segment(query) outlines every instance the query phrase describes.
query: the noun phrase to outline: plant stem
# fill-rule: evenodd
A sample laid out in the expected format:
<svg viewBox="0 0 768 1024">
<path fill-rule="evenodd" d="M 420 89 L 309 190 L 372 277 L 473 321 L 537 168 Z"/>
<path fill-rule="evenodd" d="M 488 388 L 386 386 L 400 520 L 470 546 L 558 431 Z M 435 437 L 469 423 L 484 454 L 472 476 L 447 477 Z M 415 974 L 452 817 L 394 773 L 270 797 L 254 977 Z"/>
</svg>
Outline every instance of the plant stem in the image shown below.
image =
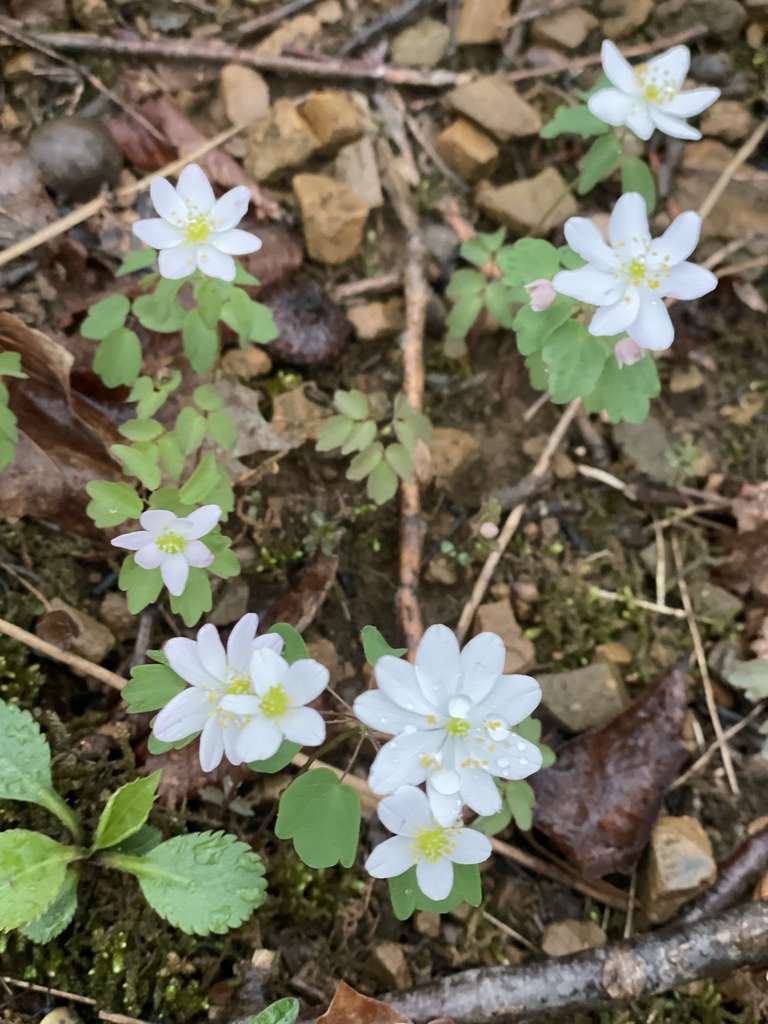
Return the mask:
<svg viewBox="0 0 768 1024">
<path fill-rule="evenodd" d="M 57 793 L 52 790 L 46 793 L 45 801 L 43 805 L 61 821 L 69 831 L 79 846 L 84 845 L 84 835 L 81 824 L 73 811 Z"/>
</svg>

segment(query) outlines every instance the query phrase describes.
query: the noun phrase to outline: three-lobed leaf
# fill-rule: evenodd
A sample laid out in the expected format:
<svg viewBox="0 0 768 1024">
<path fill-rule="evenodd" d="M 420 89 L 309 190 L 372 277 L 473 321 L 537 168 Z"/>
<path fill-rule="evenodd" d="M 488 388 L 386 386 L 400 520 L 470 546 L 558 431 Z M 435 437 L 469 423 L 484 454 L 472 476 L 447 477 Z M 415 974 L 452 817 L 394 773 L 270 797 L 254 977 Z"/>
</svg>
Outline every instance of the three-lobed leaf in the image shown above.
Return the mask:
<svg viewBox="0 0 768 1024">
<path fill-rule="evenodd" d="M 123 326 L 131 307 L 129 299 L 123 295 L 113 295 L 94 304 L 89 310 L 87 315 L 80 328 L 81 335 L 90 340 L 101 340 Z"/>
<path fill-rule="evenodd" d="M 557 403 L 568 402 L 577 397 L 591 394 L 599 379 L 609 356 L 604 345 L 588 333 L 585 327 L 577 321 L 569 320 L 550 335 L 542 351 L 542 357 L 549 371 L 549 390 L 553 401 Z"/>
<path fill-rule="evenodd" d="M 371 666 L 375 666 L 380 657 L 387 655 L 398 658 L 407 653 L 407 648 L 392 648 L 377 628 L 371 625 L 366 625 L 361 632 L 361 636 L 366 659 Z"/>
<path fill-rule="evenodd" d="M 342 783 L 330 768 L 319 768 L 301 775 L 292 782 L 281 796 L 275 831 L 280 839 L 292 839 L 297 853 L 304 863 L 313 868 L 327 868 L 339 863 L 350 868 L 355 859 L 358 845 L 360 825 L 360 796 L 354 789 Z"/>
<path fill-rule="evenodd" d="M 92 500 L 87 507 L 87 513 L 97 527 L 104 528 L 120 525 L 128 519 L 138 519 L 144 509 L 144 503 L 131 485 L 123 482 L 99 481 L 91 481 L 86 486 L 86 490 Z"/>
</svg>

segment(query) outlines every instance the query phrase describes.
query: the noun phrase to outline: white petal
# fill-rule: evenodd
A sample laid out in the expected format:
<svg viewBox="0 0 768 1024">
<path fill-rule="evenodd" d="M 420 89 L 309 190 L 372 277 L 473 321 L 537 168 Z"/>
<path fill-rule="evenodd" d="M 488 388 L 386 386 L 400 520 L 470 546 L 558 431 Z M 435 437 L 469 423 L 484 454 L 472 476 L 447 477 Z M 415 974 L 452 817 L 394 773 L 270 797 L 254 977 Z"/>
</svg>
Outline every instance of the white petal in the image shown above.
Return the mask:
<svg viewBox="0 0 768 1024">
<path fill-rule="evenodd" d="M 674 138 L 693 141 L 699 140 L 702 136 L 700 131 L 688 124 L 685 120 L 671 115 L 658 108 L 649 108 L 649 115 L 657 129 Z"/>
<path fill-rule="evenodd" d="M 241 730 L 238 742 L 238 754 L 242 762 L 249 762 L 257 760 L 266 760 L 276 753 L 283 741 L 283 735 L 280 729 L 273 723 L 257 715 Z"/>
<path fill-rule="evenodd" d="M 637 102 L 632 108 L 629 113 L 626 120 L 626 126 L 636 135 L 641 139 L 645 141 L 649 140 L 654 130 L 655 125 L 650 113 L 648 104 L 641 102 Z"/>
<path fill-rule="evenodd" d="M 196 245 L 187 245 L 171 249 L 161 250 L 158 257 L 158 265 L 161 276 L 167 279 L 176 280 L 182 279 L 190 275 L 196 269 Z"/>
<path fill-rule="evenodd" d="M 240 764 L 242 760 L 239 754 L 238 744 L 240 739 L 241 729 L 240 725 L 236 721 L 228 720 L 223 722 L 219 719 L 219 725 L 222 733 L 224 744 L 224 754 L 231 764 L 236 765 Z"/>
<path fill-rule="evenodd" d="M 635 286 L 629 286 L 626 290 L 625 296 L 618 302 L 611 306 L 605 306 L 596 312 L 589 325 L 589 332 L 596 337 L 612 336 L 626 330 L 636 319 L 640 302 L 638 290 Z"/>
<path fill-rule="evenodd" d="M 227 192 L 216 201 L 211 211 L 209 220 L 215 232 L 225 232 L 235 227 L 247 212 L 251 194 L 246 186 L 237 186 Z"/>
<path fill-rule="evenodd" d="M 412 838 L 420 828 L 429 829 L 432 824 L 432 815 L 429 801 L 423 792 L 414 786 L 407 785 L 401 787 L 393 794 L 380 801 L 377 810 L 378 818 L 390 832 Z"/>
<path fill-rule="evenodd" d="M 270 647 L 263 646 L 254 651 L 251 657 L 250 672 L 253 687 L 256 693 L 263 695 L 271 688 L 282 683 L 288 674 L 288 663 Z"/>
<path fill-rule="evenodd" d="M 140 520 L 141 525 L 149 532 L 157 536 L 173 523 L 177 522 L 177 518 L 173 512 L 158 509 L 156 510 L 148 510 L 142 513 Z"/>
<path fill-rule="evenodd" d="M 381 690 L 371 690 L 357 697 L 354 702 L 353 709 L 355 714 L 361 722 L 370 727 L 384 733 L 393 734 L 401 733 L 406 729 L 426 730 L 428 726 L 422 715 L 404 710 L 394 703 Z"/>
<path fill-rule="evenodd" d="M 248 613 L 241 618 L 232 629 L 227 644 L 227 661 L 229 665 L 236 674 L 243 677 L 249 676 L 251 654 L 259 619 L 255 613 Z"/>
<path fill-rule="evenodd" d="M 165 644 L 164 651 L 172 669 L 184 680 L 194 686 L 203 686 L 215 689 L 220 687 L 221 681 L 210 673 L 203 664 L 199 655 L 199 646 L 196 640 L 180 637 L 174 637 Z"/>
<path fill-rule="evenodd" d="M 202 771 L 209 772 L 216 768 L 221 762 L 224 752 L 224 735 L 216 716 L 208 718 L 201 736 L 199 754 Z"/>
<path fill-rule="evenodd" d="M 607 77 L 616 88 L 630 95 L 637 95 L 640 91 L 640 87 L 637 81 L 632 67 L 619 51 L 615 44 L 606 39 L 602 45 L 601 56 L 603 68 Z"/>
<path fill-rule="evenodd" d="M 184 240 L 184 234 L 179 228 L 158 218 L 137 221 L 133 226 L 133 233 L 143 242 L 153 248 L 160 249 L 172 248 L 181 245 Z"/>
<path fill-rule="evenodd" d="M 255 252 L 261 249 L 262 243 L 260 238 L 244 230 L 234 228 L 226 231 L 212 233 L 209 240 L 211 245 L 223 253 L 236 256 Z"/>
<path fill-rule="evenodd" d="M 422 762 L 422 757 L 429 758 L 437 752 L 442 741 L 442 734 L 437 732 L 401 735 L 385 744 L 379 751 L 371 767 L 369 781 L 372 790 L 378 794 L 389 794 L 404 785 L 418 786 L 425 781 L 429 770 Z"/>
<path fill-rule="evenodd" d="M 192 539 L 198 539 L 205 536 L 213 530 L 219 521 L 223 513 L 220 506 L 213 504 L 208 504 L 196 510 L 186 517 L 186 521 L 192 528 L 188 535 Z"/>
<path fill-rule="evenodd" d="M 186 586 L 189 574 L 189 567 L 183 554 L 179 553 L 164 559 L 160 566 L 162 579 L 170 593 L 174 596 L 181 596 Z"/>
<path fill-rule="evenodd" d="M 329 680 L 329 670 L 320 663 L 312 659 L 302 659 L 292 664 L 288 669 L 283 682 L 284 688 L 292 707 L 296 707 L 307 704 L 316 699 L 327 687 Z"/>
<path fill-rule="evenodd" d="M 378 660 L 374 669 L 375 679 L 380 690 L 391 700 L 403 709 L 426 715 L 431 714 L 436 710 L 434 706 L 426 701 L 419 690 L 414 666 L 402 659 L 386 654 Z"/>
<path fill-rule="evenodd" d="M 136 531 L 114 538 L 111 542 L 112 545 L 120 548 L 137 551 L 154 542 L 154 536 L 146 531 Z"/>
<path fill-rule="evenodd" d="M 685 260 L 694 250 L 698 243 L 701 226 L 701 217 L 695 211 L 686 211 L 675 218 L 660 238 L 654 241 L 654 249 L 658 254 L 660 260 L 666 259 L 672 267 Z"/>
<path fill-rule="evenodd" d="M 281 727 L 286 739 L 304 746 L 316 746 L 324 742 L 326 732 L 325 723 L 322 717 L 316 710 L 306 707 L 299 707 L 291 710 L 281 721 Z"/>
<path fill-rule="evenodd" d="M 220 680 L 225 680 L 227 673 L 227 662 L 226 653 L 218 631 L 214 625 L 209 623 L 203 626 L 197 634 L 197 647 L 199 658 L 206 669 L 211 675 Z"/>
<path fill-rule="evenodd" d="M 475 829 L 470 828 L 456 829 L 453 837 L 455 844 L 455 848 L 449 855 L 450 861 L 460 864 L 474 864 L 481 863 L 489 858 L 492 852 L 492 846 L 489 838 Z"/>
<path fill-rule="evenodd" d="M 428 627 L 418 646 L 415 658 L 415 671 L 419 688 L 426 701 L 441 709 L 445 708 L 451 696 L 458 692 L 461 680 L 461 664 L 459 646 L 456 636 L 448 627 L 439 624 Z"/>
<path fill-rule="evenodd" d="M 520 780 L 528 777 L 540 769 L 542 765 L 542 754 L 538 747 L 518 734 L 512 733 L 508 739 L 497 745 L 495 749 L 488 754 L 489 762 L 488 772 L 493 775 L 510 780 Z"/>
<path fill-rule="evenodd" d="M 670 277 L 662 283 L 663 294 L 677 299 L 690 300 L 698 298 L 712 291 L 717 287 L 718 281 L 715 275 L 708 270 L 689 262 L 683 262 L 672 268 Z"/>
<path fill-rule="evenodd" d="M 478 814 L 485 816 L 497 813 L 501 809 L 502 801 L 500 792 L 492 776 L 481 769 L 462 769 L 461 774 L 462 783 L 460 793 L 463 802 Z"/>
<path fill-rule="evenodd" d="M 197 246 L 196 262 L 198 269 L 203 273 L 210 277 L 228 282 L 234 281 L 236 273 L 236 266 L 232 257 L 219 251 L 211 242 Z"/>
<path fill-rule="evenodd" d="M 612 246 L 624 245 L 634 249 L 633 242 L 650 239 L 646 203 L 640 194 L 635 192 L 623 194 L 615 205 L 609 221 L 609 235 Z"/>
<path fill-rule="evenodd" d="M 659 82 L 666 74 L 670 85 L 677 90 L 682 86 L 688 73 L 690 62 L 690 50 L 685 45 L 679 45 L 648 61 L 648 76 Z"/>
<path fill-rule="evenodd" d="M 252 694 L 233 694 L 225 694 L 220 698 L 219 705 L 222 709 L 236 716 L 250 716 L 260 714 L 261 708 L 261 703 L 260 699 Z"/>
<path fill-rule="evenodd" d="M 572 249 L 596 269 L 614 273 L 617 265 L 616 255 L 611 250 L 597 226 L 587 218 L 574 217 L 565 222 L 564 232 L 566 240 Z"/>
<path fill-rule="evenodd" d="M 284 644 L 283 638 L 276 633 L 267 633 L 254 639 L 251 649 L 251 655 L 260 649 L 266 648 L 272 650 L 276 655 L 281 655 L 283 650 Z"/>
<path fill-rule="evenodd" d="M 416 872 L 417 880 L 420 889 L 428 898 L 438 901 L 446 898 L 450 893 L 453 886 L 454 875 L 452 863 L 448 860 L 443 858 L 433 863 L 422 860 L 417 864 Z"/>
<path fill-rule="evenodd" d="M 136 551 L 134 557 L 137 564 L 142 568 L 149 570 L 160 567 L 167 558 L 167 554 L 159 549 L 155 543 L 151 542 Z"/>
<path fill-rule="evenodd" d="M 376 878 L 384 878 L 397 877 L 410 869 L 414 863 L 414 858 L 408 838 L 397 836 L 386 840 L 374 848 L 365 863 L 365 867 L 369 874 Z"/>
<path fill-rule="evenodd" d="M 433 774 L 427 781 L 427 795 L 432 815 L 438 823 L 446 827 L 453 825 L 461 814 L 462 800 L 458 791 L 448 794 L 439 792 L 432 784 Z"/>
<path fill-rule="evenodd" d="M 191 566 L 201 568 L 205 568 L 212 564 L 214 560 L 214 555 L 202 541 L 192 540 L 188 542 L 184 551 L 184 556 L 187 562 Z"/>
<path fill-rule="evenodd" d="M 190 687 L 175 695 L 156 717 L 153 727 L 153 732 L 158 739 L 164 742 L 171 742 L 185 738 L 202 729 L 208 720 L 211 706 L 204 692 L 200 688 Z"/>
<path fill-rule="evenodd" d="M 534 678 L 524 675 L 503 675 L 486 699 L 475 707 L 472 719 L 476 721 L 495 715 L 500 716 L 510 723 L 515 725 L 529 717 L 541 701 L 541 688 Z"/>
<path fill-rule="evenodd" d="M 193 216 L 200 213 L 209 213 L 215 204 L 215 195 L 206 175 L 198 165 L 190 164 L 182 170 L 178 180 L 177 191 L 189 208 L 190 212 Z"/>
<path fill-rule="evenodd" d="M 157 178 L 152 181 L 150 188 L 150 195 L 155 209 L 162 219 L 177 227 L 182 227 L 188 222 L 188 209 L 185 202 L 178 194 L 174 186 L 167 179 Z"/>
<path fill-rule="evenodd" d="M 616 89 L 603 89 L 591 96 L 588 101 L 588 107 L 591 113 L 608 124 L 614 126 L 624 125 L 631 109 L 635 102 L 634 98 Z"/>
<path fill-rule="evenodd" d="M 491 632 L 485 632 L 477 635 L 465 645 L 460 657 L 462 674 L 460 692 L 472 698 L 475 703 L 483 700 L 491 691 L 502 675 L 506 658 L 506 648 L 500 637 Z"/>
<path fill-rule="evenodd" d="M 714 103 L 720 97 L 720 90 L 716 88 L 699 88 L 680 93 L 671 100 L 659 105 L 659 109 L 662 113 L 671 115 L 678 118 L 685 118 L 697 115 Z"/>
<path fill-rule="evenodd" d="M 623 296 L 626 286 L 625 281 L 601 270 L 595 269 L 591 266 L 587 266 L 571 271 L 567 270 L 558 272 L 555 276 L 552 283 L 556 290 L 560 293 L 597 306 L 610 305 L 617 301 Z"/>
<path fill-rule="evenodd" d="M 669 348 L 674 338 L 674 328 L 668 312 L 664 303 L 661 299 L 649 299 L 642 296 L 638 315 L 629 332 L 630 336 L 643 348 L 654 350 L 661 350 Z"/>
</svg>

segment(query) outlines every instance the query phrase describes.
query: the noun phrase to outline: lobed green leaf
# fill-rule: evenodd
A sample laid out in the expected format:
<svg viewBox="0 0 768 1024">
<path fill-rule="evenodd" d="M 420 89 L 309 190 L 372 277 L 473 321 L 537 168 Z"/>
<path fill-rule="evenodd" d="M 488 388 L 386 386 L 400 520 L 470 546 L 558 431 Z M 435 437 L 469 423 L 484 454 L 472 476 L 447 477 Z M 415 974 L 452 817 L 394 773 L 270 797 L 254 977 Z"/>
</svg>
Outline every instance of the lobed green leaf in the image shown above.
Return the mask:
<svg viewBox="0 0 768 1024">
<path fill-rule="evenodd" d="M 327 768 L 318 768 L 297 777 L 282 794 L 275 831 L 280 839 L 292 839 L 296 852 L 304 863 L 313 868 L 327 868 L 339 863 L 350 868 L 356 858 L 360 826 L 360 796 L 355 790 L 341 782 L 334 772 Z"/>
</svg>

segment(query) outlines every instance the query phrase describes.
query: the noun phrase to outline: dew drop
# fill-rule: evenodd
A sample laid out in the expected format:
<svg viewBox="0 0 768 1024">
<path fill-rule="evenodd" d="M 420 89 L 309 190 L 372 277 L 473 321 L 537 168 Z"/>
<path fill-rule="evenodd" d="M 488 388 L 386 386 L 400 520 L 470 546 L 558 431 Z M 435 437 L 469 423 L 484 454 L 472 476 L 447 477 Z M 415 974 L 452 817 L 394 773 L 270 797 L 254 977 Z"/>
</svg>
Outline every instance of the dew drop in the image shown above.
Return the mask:
<svg viewBox="0 0 768 1024">
<path fill-rule="evenodd" d="M 414 711 L 414 707 L 413 703 L 407 703 L 406 706 L 406 710 L 410 711 Z"/>
<path fill-rule="evenodd" d="M 526 748 L 526 744 L 522 741 L 517 743 L 517 749 L 521 751 L 525 750 Z"/>
<path fill-rule="evenodd" d="M 406 735 L 410 735 L 417 732 L 417 726 L 410 724 L 404 726 L 402 732 Z"/>
<path fill-rule="evenodd" d="M 527 759 L 521 757 L 518 762 L 522 765 L 526 765 L 529 763 Z"/>
<path fill-rule="evenodd" d="M 497 760 L 497 764 L 499 768 L 505 769 L 510 766 L 510 761 L 505 758 L 501 758 Z"/>
</svg>

